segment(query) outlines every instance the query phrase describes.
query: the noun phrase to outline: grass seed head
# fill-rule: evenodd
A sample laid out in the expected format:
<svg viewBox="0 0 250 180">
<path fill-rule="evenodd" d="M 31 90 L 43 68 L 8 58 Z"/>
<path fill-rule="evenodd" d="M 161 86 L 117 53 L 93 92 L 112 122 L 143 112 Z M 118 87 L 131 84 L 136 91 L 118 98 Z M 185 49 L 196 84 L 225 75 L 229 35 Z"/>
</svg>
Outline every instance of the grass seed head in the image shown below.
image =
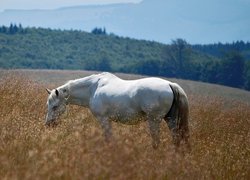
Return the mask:
<svg viewBox="0 0 250 180">
<path fill-rule="evenodd" d="M 166 124 L 161 123 L 161 143 L 158 149 L 154 150 L 151 145 L 151 139 L 146 122 L 131 126 L 112 123 L 114 136 L 112 143 L 105 143 L 102 134 L 102 129 L 88 109 L 75 106 L 69 106 L 67 115 L 61 117 L 60 122 L 55 128 L 45 128 L 44 123 L 47 96 L 45 85 L 30 81 L 22 75 L 10 73 L 0 79 L 0 176 L 4 179 L 53 179 L 57 178 L 64 179 L 155 179 L 248 179 L 250 170 L 250 132 L 250 107 L 244 103 L 232 101 L 228 104 L 228 100 L 216 97 L 207 97 L 196 94 L 189 95 L 190 103 L 190 138 L 192 151 L 184 155 L 175 153 L 170 134 Z"/>
</svg>

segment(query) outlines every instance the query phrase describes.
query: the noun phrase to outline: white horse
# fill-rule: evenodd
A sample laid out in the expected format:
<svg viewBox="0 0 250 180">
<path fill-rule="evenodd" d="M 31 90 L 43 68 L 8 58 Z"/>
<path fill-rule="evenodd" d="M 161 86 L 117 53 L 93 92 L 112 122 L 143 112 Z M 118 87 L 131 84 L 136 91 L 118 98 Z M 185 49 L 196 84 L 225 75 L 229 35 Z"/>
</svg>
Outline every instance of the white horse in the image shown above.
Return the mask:
<svg viewBox="0 0 250 180">
<path fill-rule="evenodd" d="M 134 124 L 143 120 L 147 120 L 153 141 L 152 142 L 154 149 L 159 145 L 159 128 L 161 120 L 164 119 L 167 123 L 172 135 L 174 144 L 178 147 L 182 139 L 183 141 L 188 144 L 189 131 L 188 124 L 188 116 L 189 112 L 187 96 L 181 87 L 177 84 L 158 78 L 147 78 L 135 80 L 123 80 L 110 73 L 102 73 L 100 74 L 96 74 L 86 77 L 80 79 L 72 80 L 61 86 L 51 91 L 47 89 L 49 96 L 47 101 L 48 111 L 46 118 L 46 125 L 53 123 L 66 109 L 66 104 L 73 104 L 88 107 L 92 113 L 96 118 L 104 130 L 104 134 L 107 140 L 112 136 L 110 120 L 126 124 Z"/>
</svg>

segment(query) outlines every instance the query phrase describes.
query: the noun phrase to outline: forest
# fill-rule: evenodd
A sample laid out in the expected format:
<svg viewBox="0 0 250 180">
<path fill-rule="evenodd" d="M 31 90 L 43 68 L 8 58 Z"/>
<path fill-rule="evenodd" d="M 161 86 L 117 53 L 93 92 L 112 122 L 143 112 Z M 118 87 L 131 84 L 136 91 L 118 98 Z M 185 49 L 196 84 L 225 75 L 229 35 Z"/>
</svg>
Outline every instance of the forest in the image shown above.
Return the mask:
<svg viewBox="0 0 250 180">
<path fill-rule="evenodd" d="M 250 90 L 250 42 L 238 41 L 224 44 L 220 43 L 201 45 L 191 45 L 185 40 L 180 38 L 172 40 L 171 44 L 164 44 L 152 41 L 138 40 L 126 37 L 121 37 L 111 33 L 107 33 L 106 28 L 94 28 L 92 32 L 88 33 L 80 30 L 65 30 L 44 28 L 24 27 L 21 25 L 12 24 L 9 26 L 0 26 L 0 68 L 5 69 L 60 69 L 83 70 L 92 70 L 131 73 L 155 76 L 172 77 L 182 79 L 186 79 L 220 84 L 228 86 Z"/>
</svg>

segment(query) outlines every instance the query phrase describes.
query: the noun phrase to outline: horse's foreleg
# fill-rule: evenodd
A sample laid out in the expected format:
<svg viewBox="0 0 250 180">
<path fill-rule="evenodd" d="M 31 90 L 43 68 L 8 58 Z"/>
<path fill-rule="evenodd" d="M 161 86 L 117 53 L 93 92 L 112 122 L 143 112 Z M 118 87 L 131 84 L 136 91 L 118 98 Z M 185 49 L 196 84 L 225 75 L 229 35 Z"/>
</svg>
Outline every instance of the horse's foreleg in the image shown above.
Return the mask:
<svg viewBox="0 0 250 180">
<path fill-rule="evenodd" d="M 109 142 L 111 140 L 112 134 L 112 129 L 111 124 L 108 118 L 106 117 L 97 117 L 97 119 L 101 126 L 104 131 L 104 136 L 106 141 Z"/>
<path fill-rule="evenodd" d="M 158 146 L 160 142 L 160 121 L 156 119 L 152 118 L 149 118 L 148 121 L 150 132 L 152 139 L 152 145 L 155 150 Z"/>
</svg>

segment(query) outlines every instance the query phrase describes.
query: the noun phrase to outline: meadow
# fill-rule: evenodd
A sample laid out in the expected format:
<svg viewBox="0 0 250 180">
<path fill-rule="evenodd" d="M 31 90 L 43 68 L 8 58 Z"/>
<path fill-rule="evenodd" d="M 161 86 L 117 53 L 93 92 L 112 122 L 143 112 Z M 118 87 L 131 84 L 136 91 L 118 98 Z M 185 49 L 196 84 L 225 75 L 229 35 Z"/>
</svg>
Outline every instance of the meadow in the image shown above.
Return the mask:
<svg viewBox="0 0 250 180">
<path fill-rule="evenodd" d="M 161 122 L 161 143 L 158 149 L 153 149 L 151 145 L 151 139 L 146 122 L 129 126 L 116 123 L 112 123 L 114 136 L 112 143 L 106 143 L 102 135 L 102 129 L 88 109 L 76 106 L 69 106 L 66 113 L 60 118 L 60 122 L 57 127 L 45 127 L 44 123 L 46 111 L 47 94 L 44 88 L 54 88 L 70 79 L 86 76 L 94 72 L 72 71 L 36 71 L 24 70 L 12 71 L 0 70 L 0 179 L 250 179 L 250 92 L 221 86 L 190 81 L 171 79 L 181 85 L 187 93 L 190 101 L 190 134 L 191 152 L 177 153 L 172 145 L 170 133 L 165 122 Z M 135 75 L 117 74 L 126 79 L 133 79 L 141 77 Z"/>
</svg>

